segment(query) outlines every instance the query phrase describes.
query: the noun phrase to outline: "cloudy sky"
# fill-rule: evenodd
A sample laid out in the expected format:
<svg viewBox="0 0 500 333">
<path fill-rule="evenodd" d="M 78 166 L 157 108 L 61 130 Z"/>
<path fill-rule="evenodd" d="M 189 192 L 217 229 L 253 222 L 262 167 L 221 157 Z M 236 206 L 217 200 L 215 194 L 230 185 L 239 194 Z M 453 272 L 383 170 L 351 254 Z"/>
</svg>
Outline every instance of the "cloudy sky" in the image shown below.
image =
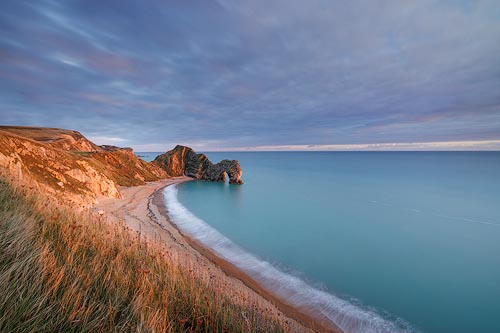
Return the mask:
<svg viewBox="0 0 500 333">
<path fill-rule="evenodd" d="M 447 142 L 444 148 L 467 145 L 500 149 L 500 1 L 445 0 L 383 1 L 239 1 L 235 0 L 219 1 L 37 1 L 3 0 L 0 7 L 0 124 L 45 126 L 75 129 L 99 143 L 133 147 L 139 151 L 163 151 L 178 143 L 190 145 L 199 150 L 240 149 L 333 149 L 340 147 L 351 149 L 420 146 L 440 147 L 438 142 Z"/>
</svg>

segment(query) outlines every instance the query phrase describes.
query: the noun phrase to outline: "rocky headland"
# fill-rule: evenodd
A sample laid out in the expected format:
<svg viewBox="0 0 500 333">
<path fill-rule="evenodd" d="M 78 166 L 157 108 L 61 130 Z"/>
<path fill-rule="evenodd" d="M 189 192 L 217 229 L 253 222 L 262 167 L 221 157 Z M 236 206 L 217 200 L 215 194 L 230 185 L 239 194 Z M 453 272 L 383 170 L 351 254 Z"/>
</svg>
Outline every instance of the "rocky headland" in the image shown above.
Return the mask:
<svg viewBox="0 0 500 333">
<path fill-rule="evenodd" d="M 97 202 L 98 197 L 121 198 L 119 187 L 141 185 L 147 182 L 185 175 L 196 179 L 212 181 L 224 181 L 228 175 L 231 183 L 242 184 L 242 169 L 237 161 L 224 160 L 215 164 L 211 163 L 204 154 L 197 154 L 189 147 L 179 146 L 157 157 L 154 162 L 147 162 L 137 157 L 131 148 L 122 148 L 108 145 L 98 146 L 76 131 L 53 128 L 14 126 L 0 126 L 0 177 L 22 187 L 28 187 L 31 192 L 40 192 L 77 206 L 88 207 Z"/>
<path fill-rule="evenodd" d="M 236 184 L 243 184 L 242 175 L 242 168 L 237 160 L 223 160 L 215 164 L 212 163 L 205 154 L 196 154 L 193 149 L 178 144 L 174 149 L 156 157 L 153 163 L 164 169 L 168 175 L 173 177 L 185 175 L 199 180 L 214 181 L 225 181 L 229 176 L 229 183 Z"/>
</svg>

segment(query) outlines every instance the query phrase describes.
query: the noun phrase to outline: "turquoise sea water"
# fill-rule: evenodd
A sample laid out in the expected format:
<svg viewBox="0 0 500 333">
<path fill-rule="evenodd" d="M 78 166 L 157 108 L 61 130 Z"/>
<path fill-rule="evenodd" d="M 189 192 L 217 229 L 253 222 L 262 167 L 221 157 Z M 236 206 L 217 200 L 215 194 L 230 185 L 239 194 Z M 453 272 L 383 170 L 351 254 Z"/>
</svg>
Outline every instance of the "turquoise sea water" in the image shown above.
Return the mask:
<svg viewBox="0 0 500 333">
<path fill-rule="evenodd" d="M 220 255 L 233 262 L 292 303 L 322 312 L 349 332 L 381 332 L 414 331 L 441 333 L 450 332 L 500 332 L 500 153 L 494 152 L 260 152 L 256 153 L 207 153 L 211 160 L 238 159 L 243 167 L 245 184 L 240 186 L 221 183 L 191 182 L 167 188 L 165 195 L 172 219 L 183 230 L 215 249 Z"/>
</svg>

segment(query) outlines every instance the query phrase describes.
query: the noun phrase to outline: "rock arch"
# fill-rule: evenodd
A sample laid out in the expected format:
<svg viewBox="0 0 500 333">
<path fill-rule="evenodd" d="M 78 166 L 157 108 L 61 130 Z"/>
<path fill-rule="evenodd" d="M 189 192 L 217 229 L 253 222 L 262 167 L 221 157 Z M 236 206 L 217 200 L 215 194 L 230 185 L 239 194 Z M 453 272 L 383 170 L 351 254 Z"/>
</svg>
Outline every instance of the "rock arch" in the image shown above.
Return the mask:
<svg viewBox="0 0 500 333">
<path fill-rule="evenodd" d="M 242 174 L 242 170 L 240 165 L 237 160 L 223 160 L 213 165 L 210 161 L 207 161 L 211 164 L 208 164 L 203 173 L 202 178 L 203 179 L 215 181 L 225 181 L 227 175 L 229 178 L 229 183 L 234 184 L 243 184 L 243 180 L 241 178 Z"/>
<path fill-rule="evenodd" d="M 229 183 L 234 184 L 243 184 L 242 175 L 242 168 L 237 160 L 223 160 L 215 164 L 212 163 L 205 154 L 196 154 L 191 148 L 178 145 L 172 150 L 156 157 L 153 162 L 161 167 L 171 176 L 180 176 L 184 175 L 201 180 L 214 181 L 225 181 L 226 173 L 229 178 Z"/>
</svg>

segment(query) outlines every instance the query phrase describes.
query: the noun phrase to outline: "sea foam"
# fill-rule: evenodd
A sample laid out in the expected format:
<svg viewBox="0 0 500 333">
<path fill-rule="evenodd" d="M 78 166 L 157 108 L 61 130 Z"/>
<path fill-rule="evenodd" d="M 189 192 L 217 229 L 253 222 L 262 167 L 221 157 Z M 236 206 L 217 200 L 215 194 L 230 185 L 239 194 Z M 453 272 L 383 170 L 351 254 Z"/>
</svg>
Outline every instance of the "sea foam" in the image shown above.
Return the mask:
<svg viewBox="0 0 500 333">
<path fill-rule="evenodd" d="M 366 333 L 415 332 L 415 330 L 407 323 L 399 318 L 390 320 L 373 310 L 363 308 L 348 301 L 325 291 L 315 288 L 296 276 L 283 272 L 268 262 L 244 250 L 190 211 L 178 201 L 177 195 L 178 191 L 177 186 L 173 185 L 167 187 L 164 191 L 164 196 L 170 219 L 182 232 L 192 237 L 213 250 L 222 258 L 233 264 L 244 272 L 248 274 L 266 288 L 288 303 L 300 308 L 307 310 L 308 314 L 320 313 L 329 319 L 347 333 L 361 332 Z"/>
</svg>

